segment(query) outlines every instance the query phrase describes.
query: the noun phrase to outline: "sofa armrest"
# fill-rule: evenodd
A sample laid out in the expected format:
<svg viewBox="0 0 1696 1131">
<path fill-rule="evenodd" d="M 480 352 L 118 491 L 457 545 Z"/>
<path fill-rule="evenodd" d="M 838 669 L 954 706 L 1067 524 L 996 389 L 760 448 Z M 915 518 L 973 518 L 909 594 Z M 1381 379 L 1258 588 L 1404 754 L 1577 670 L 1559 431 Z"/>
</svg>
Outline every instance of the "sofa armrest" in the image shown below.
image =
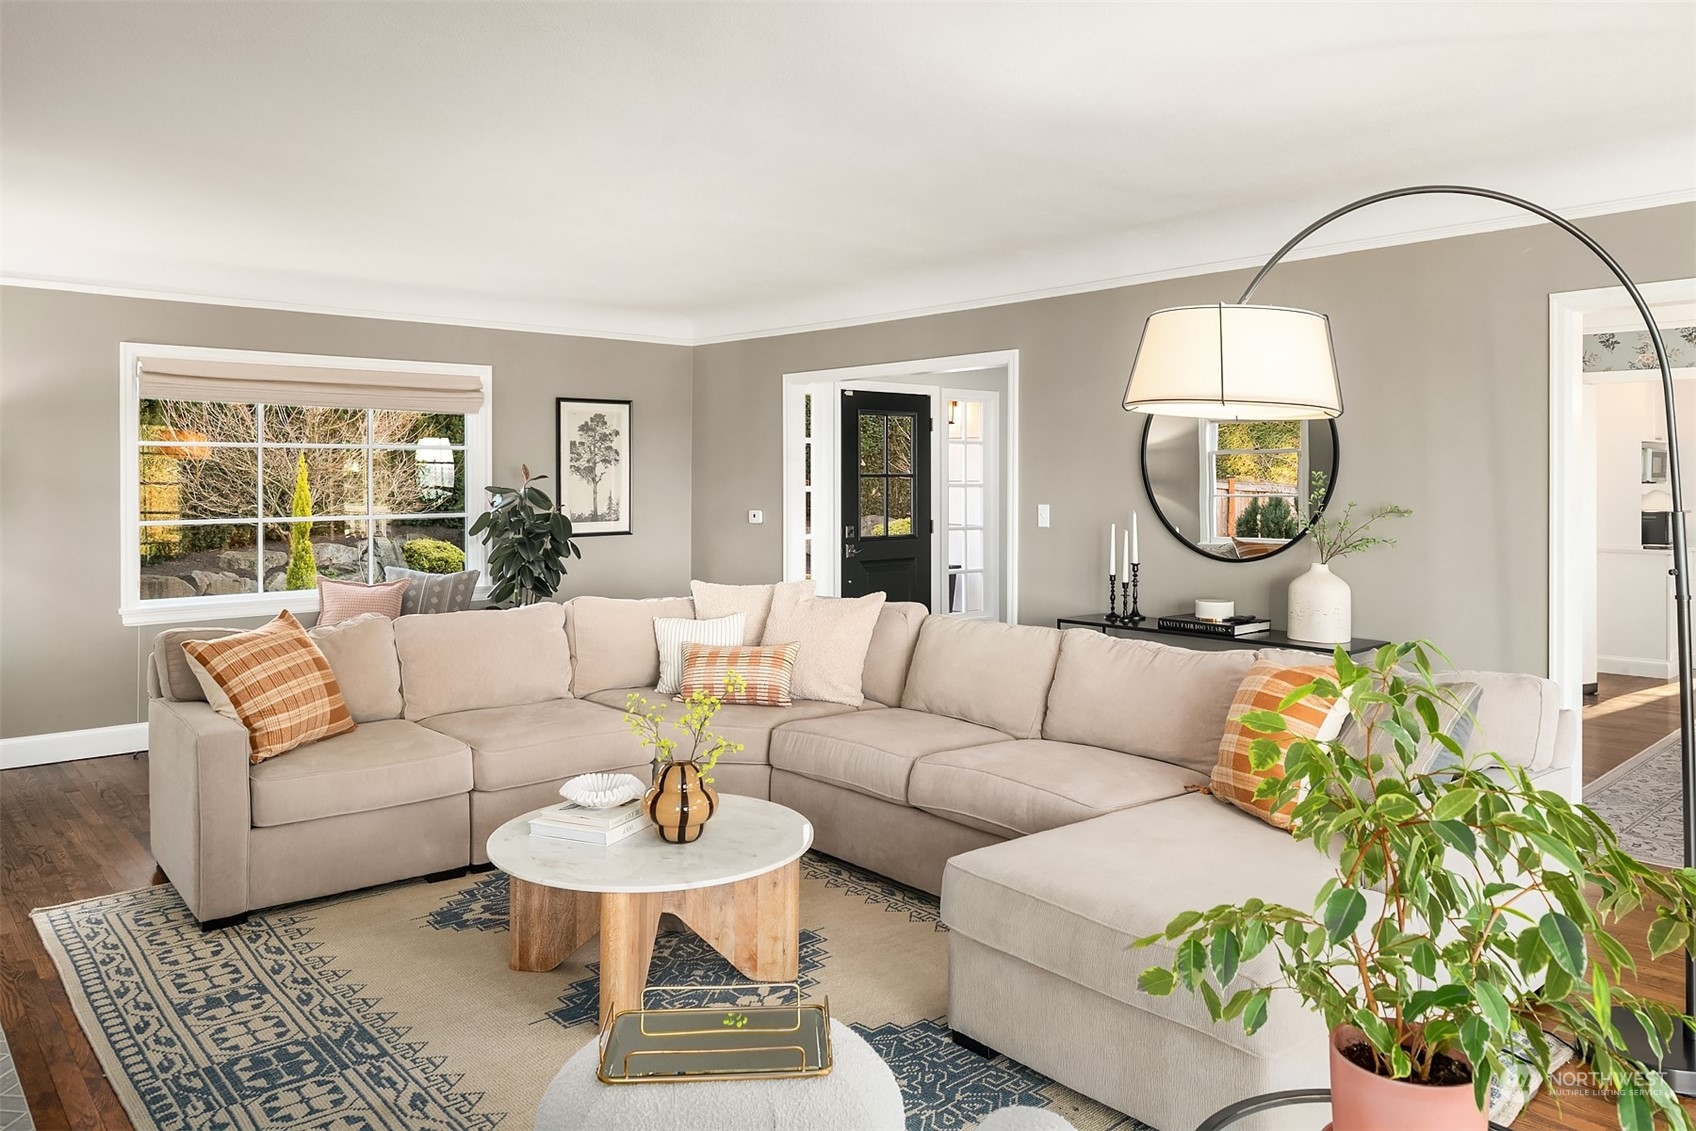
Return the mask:
<svg viewBox="0 0 1696 1131">
<path fill-rule="evenodd" d="M 155 700 L 149 702 L 149 780 L 152 848 L 154 857 L 197 918 L 205 921 L 243 914 L 250 909 L 248 896 L 250 812 L 248 731 L 238 723 L 216 713 L 206 702 Z"/>
</svg>

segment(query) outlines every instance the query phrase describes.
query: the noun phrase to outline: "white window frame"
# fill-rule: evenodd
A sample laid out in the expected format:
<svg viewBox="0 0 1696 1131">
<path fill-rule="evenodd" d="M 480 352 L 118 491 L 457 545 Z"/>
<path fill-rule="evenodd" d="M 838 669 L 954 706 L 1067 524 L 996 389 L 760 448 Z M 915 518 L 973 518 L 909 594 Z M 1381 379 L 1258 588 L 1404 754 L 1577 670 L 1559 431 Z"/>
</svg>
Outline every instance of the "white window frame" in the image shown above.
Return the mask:
<svg viewBox="0 0 1696 1131">
<path fill-rule="evenodd" d="M 1198 432 L 1200 443 L 1199 457 L 1201 466 L 1200 530 L 1202 545 L 1235 540 L 1234 531 L 1222 534 L 1217 529 L 1218 484 L 1215 457 L 1224 454 L 1279 454 L 1293 449 L 1220 449 L 1218 445 L 1218 421 L 1208 420 Z M 1298 457 L 1298 483 L 1294 495 L 1294 506 L 1299 514 L 1306 498 L 1304 492 L 1309 481 L 1309 429 L 1311 422 L 1297 421 L 1301 429 L 1302 447 L 1294 449 Z M 1246 542 L 1273 542 L 1281 545 L 1283 540 L 1242 539 Z"/>
<path fill-rule="evenodd" d="M 447 373 L 478 378 L 482 388 L 483 406 L 480 412 L 466 415 L 465 456 L 467 527 L 487 506 L 486 489 L 492 480 L 492 367 L 487 365 L 411 361 L 120 342 L 119 376 L 120 462 L 119 483 L 121 550 L 119 612 L 125 626 L 178 623 L 273 615 L 285 608 L 298 615 L 318 611 L 317 590 L 168 598 L 144 601 L 140 598 L 140 489 L 141 461 L 139 360 L 143 357 L 189 361 L 213 361 L 366 371 Z M 466 538 L 466 566 L 484 571 L 475 596 L 486 597 L 488 588 L 482 543 Z"/>
<path fill-rule="evenodd" d="M 942 436 L 943 457 L 940 463 L 944 500 L 938 521 L 946 537 L 938 544 L 942 560 L 942 588 L 937 612 L 962 619 L 1002 620 L 1001 606 L 1004 596 L 1001 580 L 1001 470 L 1003 465 L 999 391 L 943 388 L 937 432 Z M 962 523 L 956 527 L 947 491 L 955 485 L 951 479 L 948 453 L 954 444 L 977 444 L 983 449 L 984 477 L 979 485 L 984 493 L 982 535 L 984 548 L 982 568 L 975 570 L 964 568 L 960 572 L 963 585 L 966 574 L 976 572 L 983 576 L 984 604 L 983 610 L 953 612 L 949 606 L 947 584 L 952 571 L 947 540 L 957 528 L 965 538 L 972 528 Z M 978 440 L 954 440 L 947 422 L 947 405 L 958 402 L 963 412 L 969 402 L 982 406 L 982 431 Z"/>
</svg>

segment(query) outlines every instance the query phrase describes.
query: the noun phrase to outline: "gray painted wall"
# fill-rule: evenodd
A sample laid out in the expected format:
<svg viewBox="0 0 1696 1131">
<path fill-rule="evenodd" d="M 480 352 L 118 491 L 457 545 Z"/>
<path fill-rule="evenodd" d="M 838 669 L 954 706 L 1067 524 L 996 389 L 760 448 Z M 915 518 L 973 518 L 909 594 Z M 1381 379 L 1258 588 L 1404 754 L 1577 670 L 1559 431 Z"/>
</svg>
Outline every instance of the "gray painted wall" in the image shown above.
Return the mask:
<svg viewBox="0 0 1696 1131">
<path fill-rule="evenodd" d="M 637 596 L 685 592 L 690 575 L 691 352 L 685 347 L 13 288 L 0 289 L 0 455 L 0 737 L 132 723 L 145 717 L 139 662 L 160 627 L 125 628 L 119 619 L 118 414 L 118 342 L 128 341 L 486 364 L 493 366 L 494 470 L 497 482 L 513 482 L 523 462 L 552 474 L 555 454 L 554 398 L 561 395 L 634 399 L 634 535 L 585 539 L 561 591 Z"/>
<path fill-rule="evenodd" d="M 1354 585 L 1356 631 L 1386 638 L 1431 637 L 1463 665 L 1543 673 L 1547 665 L 1547 306 L 1549 293 L 1612 285 L 1606 269 L 1568 235 L 1540 226 L 1287 263 L 1268 279 L 1256 299 L 1326 311 L 1332 318 L 1347 410 L 1340 422 L 1339 500 L 1409 505 L 1417 514 L 1396 526 L 1401 545 L 1344 561 L 1337 571 Z M 1160 306 L 1235 300 L 1250 274 L 1241 271 L 840 329 L 703 346 L 695 352 L 694 567 L 698 576 L 724 582 L 770 580 L 781 569 L 781 524 L 750 526 L 739 519 L 750 506 L 781 514 L 781 377 L 783 373 L 1006 349 L 1021 350 L 1021 620 L 1035 624 L 1100 605 L 1106 525 L 1142 510 L 1144 612 L 1173 611 L 1199 595 L 1226 597 L 1282 620 L 1287 583 L 1311 558 L 1299 549 L 1264 563 L 1216 564 L 1184 548 L 1155 521 L 1135 466 L 1141 419 L 1118 408 L 1143 319 Z M 1584 224 L 1642 282 L 1696 275 L 1696 204 L 1599 217 Z M 1036 528 L 1035 505 L 1053 506 L 1053 527 Z"/>
</svg>

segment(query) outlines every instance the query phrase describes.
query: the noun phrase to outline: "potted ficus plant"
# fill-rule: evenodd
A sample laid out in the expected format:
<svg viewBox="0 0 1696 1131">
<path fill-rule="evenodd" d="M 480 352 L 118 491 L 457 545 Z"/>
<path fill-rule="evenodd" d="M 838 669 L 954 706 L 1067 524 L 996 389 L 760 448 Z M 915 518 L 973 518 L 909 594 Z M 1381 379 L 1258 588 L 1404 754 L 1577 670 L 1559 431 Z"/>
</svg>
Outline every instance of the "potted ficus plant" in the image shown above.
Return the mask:
<svg viewBox="0 0 1696 1131">
<path fill-rule="evenodd" d="M 494 486 L 487 488 L 493 505 L 473 522 L 468 533 L 480 536 L 489 551 L 487 562 L 491 603 L 500 605 L 510 601 L 517 605 L 530 605 L 552 598 L 566 572 L 565 560 L 582 555 L 572 536 L 572 521 L 537 484 L 548 476 L 532 476 L 526 465 L 521 465 L 522 484 L 517 488 Z"/>
<path fill-rule="evenodd" d="M 1176 944 L 1176 961 L 1142 971 L 1141 989 L 1160 996 L 1181 988 L 1200 995 L 1214 1020 L 1240 1023 L 1251 1033 L 1264 1024 L 1273 989 L 1288 988 L 1323 1016 L 1330 1031 L 1334 1131 L 1401 1127 L 1485 1128 L 1488 1089 L 1510 1061 L 1525 1061 L 1546 1077 L 1552 1055 L 1545 1028 L 1577 1045 L 1599 1084 L 1618 1092 L 1618 1119 L 1625 1131 L 1650 1131 L 1657 1115 L 1686 1130 L 1692 1121 L 1662 1077 L 1629 1058 L 1611 1010 L 1622 1005 L 1652 1032 L 1670 1037 L 1677 1013 L 1620 987 L 1633 958 L 1606 925 L 1642 905 L 1657 909 L 1646 939 L 1654 957 L 1690 946 L 1696 918 L 1696 870 L 1657 871 L 1631 858 L 1594 811 L 1534 785 L 1523 770 L 1492 754 L 1470 756 L 1439 725 L 1449 692 L 1432 678 L 1434 647 L 1418 642 L 1384 646 L 1367 665 L 1335 652 L 1336 679 L 1320 678 L 1291 693 L 1276 711 L 1250 712 L 1241 723 L 1256 734 L 1250 764 L 1266 776 L 1255 793 L 1279 812 L 1290 806 L 1290 834 L 1334 858 L 1335 872 L 1309 909 L 1254 900 L 1180 914 L 1161 932 L 1134 945 Z M 1334 742 L 1290 738 L 1282 712 L 1309 696 L 1346 700 L 1354 733 Z M 1251 982 L 1242 972 L 1262 952 L 1272 952 Z"/>
</svg>

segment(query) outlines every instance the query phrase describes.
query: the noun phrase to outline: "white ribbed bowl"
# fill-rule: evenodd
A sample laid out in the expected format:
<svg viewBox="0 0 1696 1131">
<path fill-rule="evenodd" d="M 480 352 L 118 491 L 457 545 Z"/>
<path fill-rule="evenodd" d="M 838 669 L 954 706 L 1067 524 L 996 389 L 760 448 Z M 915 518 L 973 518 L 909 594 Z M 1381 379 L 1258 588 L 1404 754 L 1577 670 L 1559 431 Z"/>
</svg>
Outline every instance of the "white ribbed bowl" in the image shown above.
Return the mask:
<svg viewBox="0 0 1696 1131">
<path fill-rule="evenodd" d="M 644 796 L 646 788 L 637 776 L 626 774 L 594 773 L 576 777 L 563 783 L 559 791 L 565 799 L 578 806 L 593 809 L 610 808 Z"/>
</svg>

